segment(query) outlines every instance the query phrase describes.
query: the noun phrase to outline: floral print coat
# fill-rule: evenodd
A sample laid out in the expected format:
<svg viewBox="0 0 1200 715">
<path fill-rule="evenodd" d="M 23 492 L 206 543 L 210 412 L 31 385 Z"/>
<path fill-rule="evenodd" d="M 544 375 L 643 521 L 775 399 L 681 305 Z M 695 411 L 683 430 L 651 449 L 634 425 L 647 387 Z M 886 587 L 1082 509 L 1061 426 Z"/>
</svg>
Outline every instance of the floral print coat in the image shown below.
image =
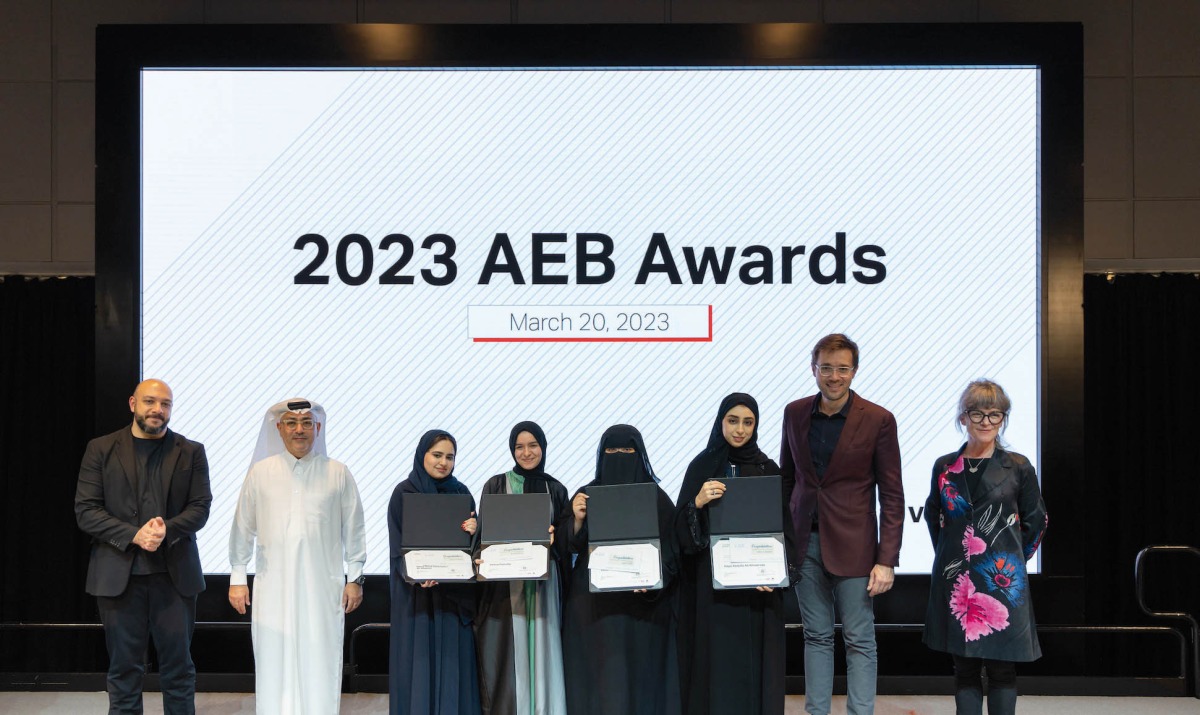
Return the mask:
<svg viewBox="0 0 1200 715">
<path fill-rule="evenodd" d="M 1022 662 L 1035 660 L 1041 656 L 1025 564 L 1039 546 L 1047 524 L 1047 515 L 1034 468 L 1025 456 L 996 448 L 980 480 L 979 494 L 969 494 L 962 450 L 939 458 L 934 466 L 930 493 L 923 512 L 935 550 L 923 640 L 932 649 L 962 656 Z"/>
</svg>

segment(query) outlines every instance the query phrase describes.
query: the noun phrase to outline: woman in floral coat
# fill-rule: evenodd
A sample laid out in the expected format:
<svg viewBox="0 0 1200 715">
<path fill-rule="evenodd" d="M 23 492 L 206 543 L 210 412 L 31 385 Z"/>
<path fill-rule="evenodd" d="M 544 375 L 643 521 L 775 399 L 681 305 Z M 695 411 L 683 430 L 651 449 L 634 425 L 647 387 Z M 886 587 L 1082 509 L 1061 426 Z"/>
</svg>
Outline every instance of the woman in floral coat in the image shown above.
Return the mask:
<svg viewBox="0 0 1200 715">
<path fill-rule="evenodd" d="M 935 551 L 923 641 L 931 648 L 953 655 L 956 675 L 956 706 L 958 715 L 983 713 L 982 670 L 987 669 L 989 686 L 987 698 L 989 715 L 1015 713 L 1016 693 L 1015 663 L 1036 660 L 1040 654 L 1025 562 L 1035 554 L 1047 525 L 1047 516 L 1035 471 L 1025 456 L 1003 449 L 999 437 L 1007 421 L 1011 401 L 1000 386 L 988 380 L 977 380 L 966 387 L 959 400 L 959 423 L 967 430 L 967 443 L 956 452 L 936 459 L 931 486 L 924 513 Z"/>
</svg>

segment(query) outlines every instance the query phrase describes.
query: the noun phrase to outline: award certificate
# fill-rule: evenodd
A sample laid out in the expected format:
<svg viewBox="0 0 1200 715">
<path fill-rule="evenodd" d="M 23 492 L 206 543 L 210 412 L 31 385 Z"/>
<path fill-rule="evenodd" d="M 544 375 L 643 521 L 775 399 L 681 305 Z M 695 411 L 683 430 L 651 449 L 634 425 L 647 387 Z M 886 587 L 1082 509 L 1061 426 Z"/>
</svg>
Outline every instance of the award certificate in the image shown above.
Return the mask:
<svg viewBox="0 0 1200 715">
<path fill-rule="evenodd" d="M 589 574 L 591 588 L 601 590 L 625 590 L 659 588 L 661 583 L 661 568 L 659 550 L 654 544 L 648 543 L 602 545 L 594 548 L 589 555 Z"/>
<path fill-rule="evenodd" d="M 548 576 L 548 550 L 546 546 L 529 542 L 493 544 L 483 547 L 480 556 L 479 576 L 488 580 L 533 580 Z"/>
<path fill-rule="evenodd" d="M 770 536 L 733 536 L 718 539 L 711 547 L 712 568 L 714 585 L 724 588 L 744 588 L 760 586 L 785 586 L 787 578 L 787 567 L 785 550 L 781 539 Z"/>
<path fill-rule="evenodd" d="M 474 569 L 470 554 L 459 550 L 414 549 L 404 554 L 405 573 L 412 581 L 419 582 L 433 580 L 469 580 L 474 578 Z"/>
</svg>

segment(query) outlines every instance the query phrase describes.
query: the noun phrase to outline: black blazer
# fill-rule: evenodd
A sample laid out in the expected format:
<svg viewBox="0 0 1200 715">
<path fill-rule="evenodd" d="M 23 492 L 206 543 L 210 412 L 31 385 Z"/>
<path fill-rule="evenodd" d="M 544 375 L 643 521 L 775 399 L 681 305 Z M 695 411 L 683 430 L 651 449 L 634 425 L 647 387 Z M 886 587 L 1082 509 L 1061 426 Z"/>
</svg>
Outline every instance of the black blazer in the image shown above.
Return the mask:
<svg viewBox="0 0 1200 715">
<path fill-rule="evenodd" d="M 86 592 L 96 596 L 118 596 L 126 589 L 137 547 L 131 543 L 141 526 L 155 516 L 162 516 L 166 524 L 166 536 L 161 546 L 172 582 L 183 596 L 192 596 L 204 590 L 205 584 L 194 534 L 206 523 L 212 498 L 210 490 L 207 459 L 203 445 L 167 430 L 161 466 L 165 514 L 138 514 L 138 500 L 132 487 L 136 471 L 136 459 L 131 428 L 127 426 L 115 432 L 92 440 L 87 446 L 79 472 L 75 502 L 77 524 L 93 541 L 86 582 Z"/>
</svg>

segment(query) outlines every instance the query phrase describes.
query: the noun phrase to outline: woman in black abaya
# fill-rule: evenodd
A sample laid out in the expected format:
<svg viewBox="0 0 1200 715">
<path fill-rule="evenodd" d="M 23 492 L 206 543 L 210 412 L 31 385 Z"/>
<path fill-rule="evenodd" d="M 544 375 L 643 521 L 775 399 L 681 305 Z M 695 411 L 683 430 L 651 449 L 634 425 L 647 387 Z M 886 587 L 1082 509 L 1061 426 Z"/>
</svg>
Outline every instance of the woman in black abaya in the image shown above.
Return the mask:
<svg viewBox="0 0 1200 715">
<path fill-rule="evenodd" d="M 391 572 L 390 576 L 391 620 L 389 658 L 390 715 L 479 715 L 480 705 L 474 638 L 472 624 L 475 610 L 476 588 L 474 583 L 442 584 L 432 581 L 410 584 L 404 580 L 402 568 L 403 501 L 406 494 L 470 494 L 470 490 L 452 475 L 456 453 L 456 441 L 445 431 L 435 430 L 426 433 L 420 440 L 409 477 L 395 487 L 388 510 Z M 473 535 L 478 526 L 473 514 L 465 516 L 460 528 Z"/>
<path fill-rule="evenodd" d="M 729 479 L 780 474 L 780 468 L 757 445 L 759 409 L 753 396 L 735 392 L 722 401 L 705 450 L 690 462 L 680 491 L 674 517 L 674 532 L 680 554 L 678 639 L 683 710 L 688 715 L 783 715 L 785 690 L 785 646 L 782 589 L 767 588 L 726 590 L 713 590 L 709 550 L 708 505 L 722 497 Z M 783 494 L 784 530 L 790 564 L 794 563 L 788 496 Z"/>
<path fill-rule="evenodd" d="M 670 588 L 675 566 L 671 544 L 672 500 L 658 488 L 658 513 L 664 589 L 641 592 L 615 592 L 593 593 L 589 590 L 587 509 L 588 487 L 657 482 L 639 432 L 629 425 L 615 425 L 604 432 L 597 452 L 596 478 L 580 489 L 573 498 L 568 518 L 560 522 L 571 554 L 575 557 L 565 606 L 563 643 L 568 709 L 571 715 L 668 715 L 680 712 L 676 656 L 673 646 Z"/>
<path fill-rule="evenodd" d="M 553 568 L 545 581 L 493 581 L 481 583 L 476 632 L 483 715 L 566 715 L 561 642 L 562 593 L 565 587 L 568 559 L 563 539 L 557 537 L 551 547 Z M 517 494 L 550 493 L 553 515 L 558 516 L 567 511 L 567 491 L 563 485 L 544 471 L 546 444 L 545 434 L 535 422 L 524 421 L 511 428 L 508 444 L 515 465 L 506 473 L 493 476 L 484 485 L 482 494 Z"/>
</svg>

